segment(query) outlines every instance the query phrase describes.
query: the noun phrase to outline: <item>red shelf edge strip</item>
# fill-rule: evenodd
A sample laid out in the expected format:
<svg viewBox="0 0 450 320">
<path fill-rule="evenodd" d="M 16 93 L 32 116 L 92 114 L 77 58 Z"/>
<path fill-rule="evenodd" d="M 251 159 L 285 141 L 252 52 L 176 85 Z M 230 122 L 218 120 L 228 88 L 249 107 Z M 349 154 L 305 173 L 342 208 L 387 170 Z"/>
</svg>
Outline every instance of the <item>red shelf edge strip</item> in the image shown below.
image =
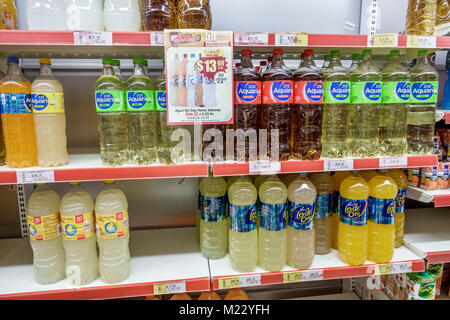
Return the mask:
<svg viewBox="0 0 450 320">
<path fill-rule="evenodd" d="M 448 251 L 444 251 L 428 252 L 427 255 L 426 260 L 427 258 L 428 263 L 443 263 L 450 262 L 450 250 Z"/>
</svg>

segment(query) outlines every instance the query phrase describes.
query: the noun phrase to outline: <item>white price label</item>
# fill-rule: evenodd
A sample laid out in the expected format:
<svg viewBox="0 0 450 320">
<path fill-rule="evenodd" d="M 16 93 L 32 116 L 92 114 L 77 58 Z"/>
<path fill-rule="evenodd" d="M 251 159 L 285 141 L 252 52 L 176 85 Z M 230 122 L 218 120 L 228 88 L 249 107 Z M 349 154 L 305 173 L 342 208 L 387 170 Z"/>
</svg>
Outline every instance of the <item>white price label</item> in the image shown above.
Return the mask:
<svg viewBox="0 0 450 320">
<path fill-rule="evenodd" d="M 164 45 L 164 32 L 162 31 L 154 31 L 150 33 L 150 45 L 153 46 L 160 46 Z"/>
<path fill-rule="evenodd" d="M 406 167 L 407 165 L 407 157 L 380 157 L 379 160 L 379 166 L 380 168 L 389 167 Z"/>
<path fill-rule="evenodd" d="M 257 275 L 252 275 L 244 276 L 240 276 L 239 280 L 240 286 L 240 287 L 259 286 L 261 285 L 261 275 L 259 274 Z"/>
<path fill-rule="evenodd" d="M 430 36 L 426 36 L 408 35 L 407 38 L 407 47 L 410 48 L 436 48 L 436 37 Z"/>
<path fill-rule="evenodd" d="M 235 46 L 244 45 L 268 45 L 269 39 L 269 35 L 270 34 L 266 33 L 246 32 L 248 33 L 235 33 L 234 36 L 234 44 Z"/>
<path fill-rule="evenodd" d="M 323 271 L 322 269 L 320 270 L 307 270 L 301 271 L 301 281 L 308 281 L 323 280 Z"/>
<path fill-rule="evenodd" d="M 391 266 L 391 272 L 392 274 L 403 273 L 408 273 L 412 272 L 412 262 L 410 261 L 406 262 L 392 263 Z"/>
<path fill-rule="evenodd" d="M 54 175 L 54 171 L 52 170 L 18 170 L 17 172 L 16 170 L 17 183 L 20 184 L 43 183 L 50 183 L 55 181 Z"/>
<path fill-rule="evenodd" d="M 353 159 L 325 159 L 324 162 L 324 171 L 338 171 L 349 170 L 353 170 Z"/>
<path fill-rule="evenodd" d="M 276 173 L 281 171 L 281 164 L 282 163 L 278 162 L 260 161 L 262 162 L 249 162 L 249 173 Z"/>
<path fill-rule="evenodd" d="M 107 32 L 85 31 L 75 31 L 74 34 L 74 44 L 77 45 L 112 45 L 112 32 Z"/>
</svg>

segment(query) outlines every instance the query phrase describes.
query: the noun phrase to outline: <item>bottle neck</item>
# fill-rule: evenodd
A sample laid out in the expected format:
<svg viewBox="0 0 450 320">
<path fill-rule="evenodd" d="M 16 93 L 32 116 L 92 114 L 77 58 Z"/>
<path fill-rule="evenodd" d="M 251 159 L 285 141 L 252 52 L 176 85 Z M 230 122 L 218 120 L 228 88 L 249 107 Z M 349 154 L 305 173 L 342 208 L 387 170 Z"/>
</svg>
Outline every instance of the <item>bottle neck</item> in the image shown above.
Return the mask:
<svg viewBox="0 0 450 320">
<path fill-rule="evenodd" d="M 134 66 L 134 70 L 133 75 L 136 76 L 144 76 L 145 74 L 145 72 L 143 64 L 139 63 L 136 63 Z"/>
<path fill-rule="evenodd" d="M 315 66 L 314 59 L 313 61 L 312 55 L 305 55 L 302 61 L 301 67 L 311 67 Z"/>
<path fill-rule="evenodd" d="M 102 76 L 115 76 L 115 73 L 112 65 L 108 64 L 105 64 L 103 67 Z"/>
<path fill-rule="evenodd" d="M 371 55 L 364 55 L 362 59 L 362 64 L 367 65 L 371 64 L 372 62 L 372 60 Z"/>
<path fill-rule="evenodd" d="M 12 63 L 8 63 L 7 75 L 10 76 L 10 75 L 14 75 L 21 74 L 22 72 L 18 64 L 14 62 L 10 62 Z"/>
<path fill-rule="evenodd" d="M 52 76 L 52 70 L 50 66 L 51 65 L 45 64 L 41 64 L 40 73 L 41 76 Z"/>
<path fill-rule="evenodd" d="M 395 55 L 397 56 L 393 56 L 391 59 L 391 63 L 400 64 L 399 56 Z"/>
<path fill-rule="evenodd" d="M 253 65 L 251 59 L 251 55 L 243 55 L 241 59 L 241 67 L 244 68 L 253 68 Z"/>
<path fill-rule="evenodd" d="M 426 55 L 422 55 L 424 56 L 419 56 L 417 59 L 416 65 L 421 64 L 427 64 L 427 60 Z"/>
<path fill-rule="evenodd" d="M 274 53 L 273 58 L 271 65 L 271 68 L 283 68 L 284 66 L 281 54 L 275 54 Z"/>
</svg>

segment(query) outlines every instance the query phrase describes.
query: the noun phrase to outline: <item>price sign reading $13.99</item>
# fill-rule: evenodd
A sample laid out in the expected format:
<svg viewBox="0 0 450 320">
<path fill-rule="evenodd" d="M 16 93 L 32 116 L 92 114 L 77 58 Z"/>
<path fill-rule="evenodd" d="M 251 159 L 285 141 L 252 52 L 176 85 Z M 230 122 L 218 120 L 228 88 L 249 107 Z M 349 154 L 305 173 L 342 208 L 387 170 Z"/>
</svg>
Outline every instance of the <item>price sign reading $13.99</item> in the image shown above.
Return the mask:
<svg viewBox="0 0 450 320">
<path fill-rule="evenodd" d="M 213 56 L 209 57 L 208 56 L 204 57 L 201 57 L 196 63 L 196 70 L 200 72 L 203 76 L 209 79 L 214 79 L 217 73 L 225 73 L 227 69 L 227 63 L 225 57 L 221 56 Z"/>
</svg>

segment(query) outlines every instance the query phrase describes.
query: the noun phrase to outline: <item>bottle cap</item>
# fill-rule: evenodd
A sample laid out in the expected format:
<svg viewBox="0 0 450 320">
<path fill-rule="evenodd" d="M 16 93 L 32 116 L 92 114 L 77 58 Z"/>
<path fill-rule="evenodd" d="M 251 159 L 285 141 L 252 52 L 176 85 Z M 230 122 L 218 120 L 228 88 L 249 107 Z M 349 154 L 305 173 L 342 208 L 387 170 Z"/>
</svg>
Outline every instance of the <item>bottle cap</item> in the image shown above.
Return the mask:
<svg viewBox="0 0 450 320">
<path fill-rule="evenodd" d="M 391 58 L 393 56 L 400 55 L 400 50 L 391 50 L 390 53 Z"/>
<path fill-rule="evenodd" d="M 368 55 L 372 55 L 372 50 L 370 49 L 364 49 L 362 52 L 362 54 L 363 56 Z"/>
<path fill-rule="evenodd" d="M 133 59 L 133 63 L 135 64 L 139 63 L 143 63 L 143 59 L 140 57 L 134 57 Z"/>
<path fill-rule="evenodd" d="M 267 65 L 267 61 L 260 61 L 259 65 L 260 63 L 260 66 L 266 66 Z"/>
<path fill-rule="evenodd" d="M 249 49 L 242 49 L 241 54 L 244 55 L 251 55 L 252 53 L 253 52 Z"/>
<path fill-rule="evenodd" d="M 115 180 L 105 180 L 104 182 L 107 184 L 111 184 L 115 182 Z"/>
<path fill-rule="evenodd" d="M 267 59 L 268 62 L 272 62 L 273 58 L 273 56 L 269 56 Z"/>
<path fill-rule="evenodd" d="M 331 59 L 331 55 L 329 54 L 328 54 L 324 56 L 324 60 L 330 60 Z"/>
<path fill-rule="evenodd" d="M 119 66 L 120 68 L 120 60 L 116 59 L 115 58 L 112 62 L 113 66 Z"/>
<path fill-rule="evenodd" d="M 19 63 L 19 58 L 17 57 L 12 56 L 8 56 L 7 58 L 7 62 L 10 63 Z"/>
<path fill-rule="evenodd" d="M 80 185 L 80 182 L 70 182 L 70 185 Z"/>
<path fill-rule="evenodd" d="M 391 59 L 391 55 L 390 54 L 386 56 L 386 60 L 389 61 Z"/>
<path fill-rule="evenodd" d="M 356 54 L 352 54 L 352 59 L 361 59 L 361 54 L 357 53 Z"/>
<path fill-rule="evenodd" d="M 425 49 L 420 49 L 422 50 L 418 50 L 417 55 L 420 56 L 427 55 L 428 53 L 429 52 Z"/>
<path fill-rule="evenodd" d="M 340 56 L 340 50 L 332 50 L 331 53 L 332 58 L 333 57 Z"/>
<path fill-rule="evenodd" d="M 148 66 L 148 63 L 147 59 L 142 59 L 142 62 L 144 66 Z"/>
<path fill-rule="evenodd" d="M 49 65 L 51 64 L 51 59 L 47 58 L 40 58 L 40 64 L 44 64 Z"/>
<path fill-rule="evenodd" d="M 108 57 L 104 57 L 103 59 L 102 57 L 102 61 L 103 65 L 112 65 L 113 61 L 113 59 Z"/>
<path fill-rule="evenodd" d="M 312 49 L 308 49 L 304 50 L 303 54 L 306 55 L 313 55 L 314 54 L 314 50 Z"/>
<path fill-rule="evenodd" d="M 279 55 L 283 54 L 283 50 L 280 48 L 276 48 L 273 50 L 273 54 L 281 54 Z"/>
</svg>

